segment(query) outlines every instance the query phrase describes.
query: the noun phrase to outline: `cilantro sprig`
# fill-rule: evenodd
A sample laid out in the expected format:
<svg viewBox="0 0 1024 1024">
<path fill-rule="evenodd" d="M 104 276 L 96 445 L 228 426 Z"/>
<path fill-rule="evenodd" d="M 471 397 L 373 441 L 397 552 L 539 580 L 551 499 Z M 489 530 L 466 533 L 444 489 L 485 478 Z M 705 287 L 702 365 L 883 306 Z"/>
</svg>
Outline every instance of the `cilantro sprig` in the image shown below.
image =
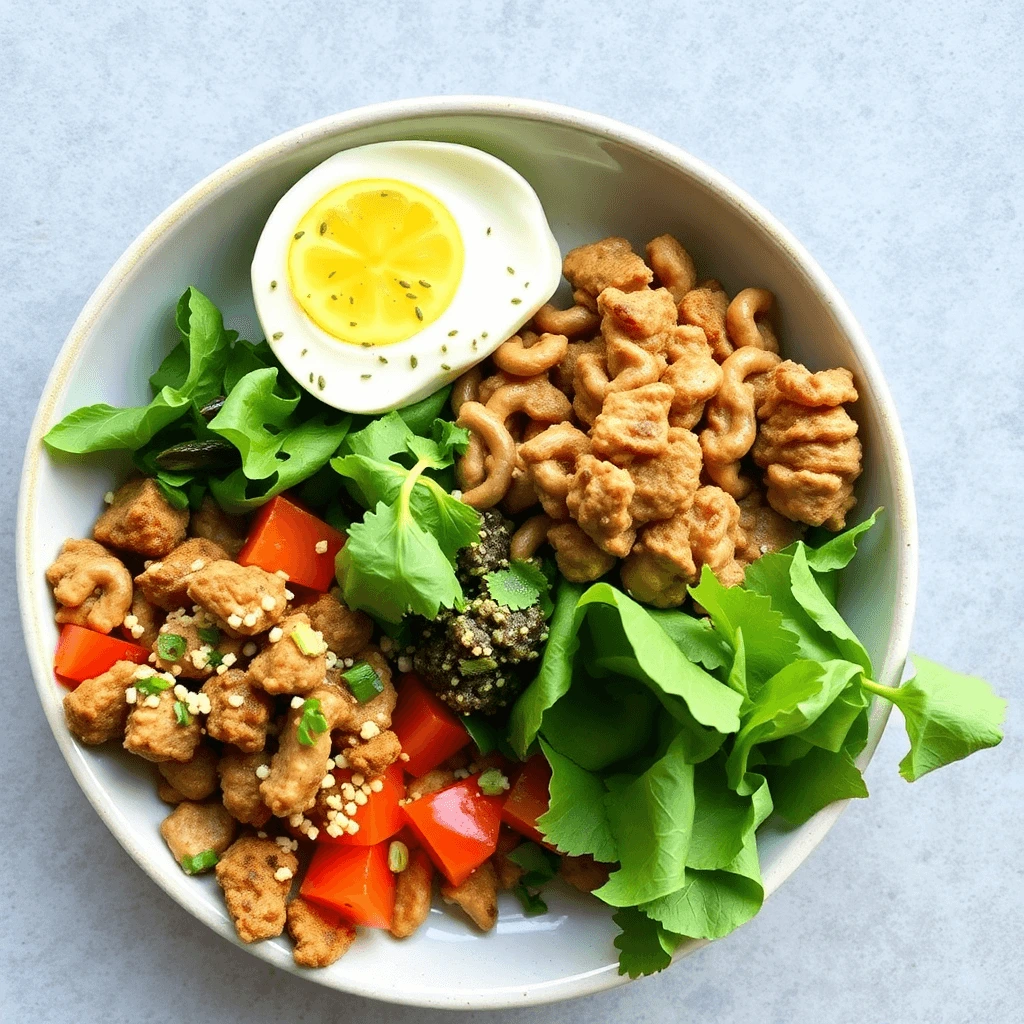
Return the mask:
<svg viewBox="0 0 1024 1024">
<path fill-rule="evenodd" d="M 550 585 L 547 577 L 541 568 L 534 562 L 519 560 L 511 560 L 508 568 L 493 571 L 484 576 L 488 591 L 493 600 L 511 610 L 523 610 L 540 603 L 546 614 L 550 614 L 552 608 L 549 597 Z"/>
<path fill-rule="evenodd" d="M 297 739 L 300 744 L 306 746 L 314 746 L 317 736 L 327 731 L 328 725 L 327 720 L 321 710 L 321 702 L 315 698 L 309 698 L 304 701 L 301 708 L 302 712 L 297 725 Z"/>
<path fill-rule="evenodd" d="M 346 454 L 332 460 L 331 467 L 349 482 L 352 493 L 368 511 L 362 522 L 351 524 L 348 540 L 337 557 L 337 575 L 347 604 L 393 624 L 410 612 L 434 619 L 440 608 L 463 607 L 464 596 L 454 570 L 456 553 L 479 538 L 480 514 L 451 495 L 431 473 L 448 470 L 469 442 L 468 432 L 447 421 L 435 419 L 429 437 L 415 434 L 399 413 L 389 413 L 346 439 Z"/>
</svg>

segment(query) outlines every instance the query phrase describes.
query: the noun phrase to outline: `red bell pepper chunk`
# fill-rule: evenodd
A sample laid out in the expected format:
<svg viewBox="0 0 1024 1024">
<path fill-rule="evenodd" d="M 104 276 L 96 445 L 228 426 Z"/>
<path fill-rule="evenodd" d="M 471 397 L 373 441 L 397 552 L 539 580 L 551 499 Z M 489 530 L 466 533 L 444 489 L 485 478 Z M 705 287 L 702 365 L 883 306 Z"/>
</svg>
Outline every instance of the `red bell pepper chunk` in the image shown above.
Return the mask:
<svg viewBox="0 0 1024 1024">
<path fill-rule="evenodd" d="M 495 852 L 501 821 L 502 798 L 486 796 L 479 789 L 477 777 L 473 776 L 403 806 L 403 810 L 411 828 L 437 867 L 453 885 L 458 886 L 478 867 Z"/>
<path fill-rule="evenodd" d="M 383 788 L 380 792 L 372 792 L 368 795 L 366 804 L 359 807 L 354 819 L 359 824 L 359 830 L 353 834 L 346 833 L 336 838 L 332 837 L 322 827 L 319 831 L 318 841 L 343 845 L 364 846 L 375 845 L 391 838 L 399 832 L 405 823 L 399 802 L 406 796 L 403 773 L 400 763 L 394 763 L 386 769 L 382 778 Z M 338 792 L 342 783 L 351 780 L 352 772 L 346 769 L 333 771 L 337 786 L 330 791 Z"/>
<path fill-rule="evenodd" d="M 242 565 L 254 565 L 272 573 L 282 570 L 288 574 L 289 581 L 319 592 L 326 592 L 335 580 L 335 557 L 345 542 L 344 535 L 293 502 L 282 496 L 276 496 L 261 508 L 254 521 L 245 544 L 236 559 Z M 317 545 L 326 542 L 326 549 L 322 552 L 316 551 Z"/>
<path fill-rule="evenodd" d="M 388 842 L 372 846 L 346 846 L 318 843 L 300 890 L 302 896 L 332 909 L 353 924 L 376 928 L 387 929 L 391 924 L 395 899 L 395 877 L 388 866 Z"/>
<path fill-rule="evenodd" d="M 549 764 L 542 754 L 538 754 L 526 762 L 505 798 L 502 813 L 502 820 L 521 834 L 540 843 L 546 842 L 537 827 L 537 819 L 549 809 L 549 785 L 552 773 Z"/>
<path fill-rule="evenodd" d="M 63 627 L 56 647 L 54 659 L 54 671 L 65 685 L 74 684 L 99 676 L 111 668 L 117 661 L 130 661 L 140 664 L 146 663 L 150 653 L 147 648 L 76 625 L 68 624 Z"/>
<path fill-rule="evenodd" d="M 470 736 L 455 714 L 442 703 L 415 674 L 407 673 L 401 677 L 397 705 L 392 717 L 392 729 L 400 740 L 403 752 L 409 756 L 404 768 L 409 774 L 418 777 L 440 764 L 470 742 Z"/>
</svg>

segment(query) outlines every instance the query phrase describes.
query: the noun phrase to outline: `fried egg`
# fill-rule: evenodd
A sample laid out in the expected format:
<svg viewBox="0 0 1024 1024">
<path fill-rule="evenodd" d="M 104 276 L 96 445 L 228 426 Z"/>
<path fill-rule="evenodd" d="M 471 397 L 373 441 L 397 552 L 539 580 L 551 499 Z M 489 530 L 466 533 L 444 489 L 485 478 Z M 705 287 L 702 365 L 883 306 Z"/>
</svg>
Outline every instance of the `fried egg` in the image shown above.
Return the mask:
<svg viewBox="0 0 1024 1024">
<path fill-rule="evenodd" d="M 401 140 L 358 147 L 335 154 L 305 175 L 283 195 L 264 226 L 252 260 L 251 277 L 255 306 L 268 341 L 280 362 L 299 384 L 322 401 L 340 410 L 374 414 L 408 405 L 436 391 L 489 354 L 528 321 L 556 290 L 561 276 L 561 256 L 536 193 L 520 174 L 490 154 L 465 145 Z"/>
</svg>

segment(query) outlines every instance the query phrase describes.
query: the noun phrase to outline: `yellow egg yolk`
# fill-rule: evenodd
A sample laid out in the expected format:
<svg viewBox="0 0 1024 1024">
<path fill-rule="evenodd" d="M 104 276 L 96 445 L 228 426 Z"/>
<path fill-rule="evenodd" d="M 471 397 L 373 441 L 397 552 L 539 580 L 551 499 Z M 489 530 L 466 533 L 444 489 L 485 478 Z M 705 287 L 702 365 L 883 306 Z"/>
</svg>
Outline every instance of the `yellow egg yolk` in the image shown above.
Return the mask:
<svg viewBox="0 0 1024 1024">
<path fill-rule="evenodd" d="M 320 328 L 341 341 L 366 346 L 390 345 L 408 339 L 441 316 L 452 300 L 462 276 L 464 252 L 461 235 L 450 211 L 435 197 L 408 182 L 384 179 L 363 179 L 344 184 L 324 196 L 308 210 L 296 226 L 288 252 L 289 287 L 304 311 Z"/>
</svg>

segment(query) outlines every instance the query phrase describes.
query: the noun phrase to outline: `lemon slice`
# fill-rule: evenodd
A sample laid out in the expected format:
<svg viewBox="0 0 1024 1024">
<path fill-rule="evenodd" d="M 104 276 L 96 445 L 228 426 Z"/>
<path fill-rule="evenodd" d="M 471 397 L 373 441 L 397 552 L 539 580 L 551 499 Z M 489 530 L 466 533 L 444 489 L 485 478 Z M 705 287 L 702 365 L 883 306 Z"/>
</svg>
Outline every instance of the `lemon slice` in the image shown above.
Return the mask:
<svg viewBox="0 0 1024 1024">
<path fill-rule="evenodd" d="M 365 346 L 391 345 L 410 338 L 441 316 L 452 300 L 462 277 L 464 254 L 462 238 L 452 214 L 436 197 L 407 182 L 385 179 L 364 179 L 346 183 L 325 195 L 304 214 L 296 226 L 288 251 L 289 287 L 306 315 L 327 333 L 343 342 Z"/>
</svg>

